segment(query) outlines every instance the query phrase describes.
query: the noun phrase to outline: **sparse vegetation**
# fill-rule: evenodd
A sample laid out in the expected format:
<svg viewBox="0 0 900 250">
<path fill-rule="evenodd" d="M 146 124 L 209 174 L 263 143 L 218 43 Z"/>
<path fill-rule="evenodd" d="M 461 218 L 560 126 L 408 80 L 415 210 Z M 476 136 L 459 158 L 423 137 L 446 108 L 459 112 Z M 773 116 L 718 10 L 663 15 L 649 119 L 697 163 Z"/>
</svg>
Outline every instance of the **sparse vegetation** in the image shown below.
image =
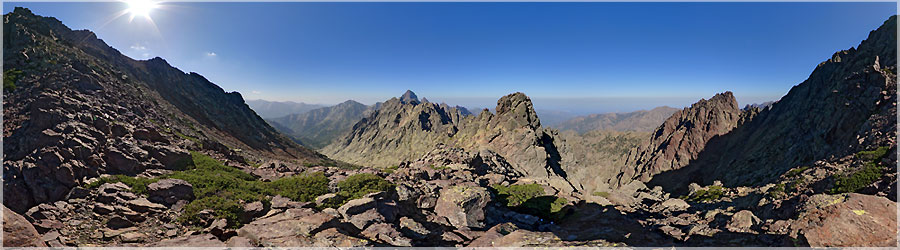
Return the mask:
<svg viewBox="0 0 900 250">
<path fill-rule="evenodd" d="M 313 174 L 287 177 L 276 180 L 268 184 L 268 188 L 271 189 L 271 193 L 277 194 L 289 198 L 293 200 L 306 202 L 313 201 L 319 196 L 328 193 L 328 188 L 329 180 L 321 173 L 315 173 Z"/>
<path fill-rule="evenodd" d="M 593 192 L 592 195 L 601 197 L 605 198 L 609 198 L 610 194 L 609 192 L 599 191 L 597 192 Z"/>
<path fill-rule="evenodd" d="M 382 170 L 384 173 L 391 174 L 398 169 L 399 169 L 399 166 L 397 165 L 392 165 L 394 166 L 387 167 Z"/>
<path fill-rule="evenodd" d="M 767 196 L 774 199 L 779 199 L 784 197 L 786 193 L 785 192 L 785 184 L 781 183 L 778 183 L 767 191 Z"/>
<path fill-rule="evenodd" d="M 429 167 L 435 170 L 442 170 L 449 169 L 449 166 L 438 166 L 432 165 Z"/>
<path fill-rule="evenodd" d="M 391 183 L 378 176 L 367 173 L 363 173 L 359 174 L 353 175 L 338 183 L 339 190 L 338 195 L 348 198 L 346 200 L 358 199 L 368 194 L 383 191 L 389 191 L 394 188 L 394 184 Z"/>
<path fill-rule="evenodd" d="M 807 166 L 803 166 L 798 168 L 790 170 L 784 175 L 787 177 L 792 177 L 797 176 L 811 167 Z"/>
<path fill-rule="evenodd" d="M 714 201 L 720 199 L 724 193 L 724 188 L 721 186 L 710 186 L 706 189 L 701 189 L 689 196 L 684 199 L 691 201 L 704 201 L 702 202 Z"/>
<path fill-rule="evenodd" d="M 23 73 L 22 71 L 14 69 L 8 69 L 10 70 L 5 70 L 3 73 L 3 89 L 11 91 L 15 89 L 16 87 L 16 83 Z"/>
<path fill-rule="evenodd" d="M 542 218 L 556 221 L 563 218 L 565 214 L 563 210 L 568 201 L 566 199 L 545 194 L 543 187 L 538 184 L 525 184 L 523 185 L 512 185 L 508 186 L 498 185 L 493 185 L 492 189 L 495 193 L 500 203 L 505 205 L 512 210 L 537 216 Z"/>
<path fill-rule="evenodd" d="M 856 156 L 865 162 L 862 169 L 845 175 L 833 175 L 834 183 L 833 188 L 829 190 L 829 193 L 836 194 L 840 193 L 857 192 L 861 191 L 862 189 L 880 179 L 884 176 L 884 168 L 880 161 L 890 153 L 890 147 L 880 147 L 874 150 L 857 152 Z"/>
<path fill-rule="evenodd" d="M 545 194 L 544 189 L 538 184 L 526 184 L 522 185 L 512 185 L 508 186 L 498 185 L 493 185 L 492 187 L 495 191 L 500 202 L 509 207 L 514 207 L 526 202 L 527 200 L 541 196 Z"/>
</svg>

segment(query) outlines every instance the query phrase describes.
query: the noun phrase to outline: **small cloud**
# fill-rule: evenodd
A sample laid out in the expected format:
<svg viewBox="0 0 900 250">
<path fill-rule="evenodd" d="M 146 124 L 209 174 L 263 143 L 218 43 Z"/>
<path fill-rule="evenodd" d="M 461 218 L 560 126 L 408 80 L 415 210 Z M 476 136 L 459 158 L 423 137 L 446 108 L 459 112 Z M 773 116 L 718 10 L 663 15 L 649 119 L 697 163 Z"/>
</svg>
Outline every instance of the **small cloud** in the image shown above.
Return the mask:
<svg viewBox="0 0 900 250">
<path fill-rule="evenodd" d="M 217 54 L 213 52 L 207 52 L 206 55 L 209 56 L 213 56 L 211 57 L 217 56 Z"/>
<path fill-rule="evenodd" d="M 261 94 L 261 92 L 256 90 L 251 91 L 252 94 L 258 94 L 256 95 Z"/>
<path fill-rule="evenodd" d="M 144 53 L 143 52 L 142 57 L 146 57 L 145 58 L 150 56 L 150 54 L 148 53 Z"/>
<path fill-rule="evenodd" d="M 132 49 L 135 50 L 146 50 L 147 48 L 145 46 L 141 45 L 138 43 L 139 44 L 135 44 L 129 47 Z"/>
</svg>

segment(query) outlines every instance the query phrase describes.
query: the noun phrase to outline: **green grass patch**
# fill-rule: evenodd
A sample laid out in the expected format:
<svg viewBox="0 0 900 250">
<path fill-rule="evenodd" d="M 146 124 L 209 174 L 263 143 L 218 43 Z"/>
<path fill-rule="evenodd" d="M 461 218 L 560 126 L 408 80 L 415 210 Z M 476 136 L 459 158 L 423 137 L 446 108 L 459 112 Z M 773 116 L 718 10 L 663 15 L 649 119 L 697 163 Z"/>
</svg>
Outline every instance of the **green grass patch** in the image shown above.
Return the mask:
<svg viewBox="0 0 900 250">
<path fill-rule="evenodd" d="M 568 201 L 563 198 L 545 194 L 543 187 L 538 184 L 525 184 L 523 185 L 511 185 L 507 186 L 499 185 L 493 185 L 492 190 L 496 195 L 500 203 L 517 212 L 528 214 L 555 221 L 562 219 L 565 215 L 563 210 Z"/>
<path fill-rule="evenodd" d="M 691 201 L 705 201 L 703 202 L 714 201 L 720 199 L 724 194 L 724 188 L 721 186 L 710 186 L 706 189 L 701 189 L 687 197 L 684 199 Z"/>
<path fill-rule="evenodd" d="M 199 144 L 202 142 L 197 138 L 196 138 L 189 136 L 177 131 L 174 131 L 174 134 L 179 137 L 183 139 L 191 141 L 195 143 Z"/>
<path fill-rule="evenodd" d="M 19 80 L 23 73 L 22 71 L 14 69 L 8 69 L 10 70 L 5 70 L 3 73 L 3 89 L 11 91 L 15 90 L 16 86 L 16 82 Z"/>
</svg>

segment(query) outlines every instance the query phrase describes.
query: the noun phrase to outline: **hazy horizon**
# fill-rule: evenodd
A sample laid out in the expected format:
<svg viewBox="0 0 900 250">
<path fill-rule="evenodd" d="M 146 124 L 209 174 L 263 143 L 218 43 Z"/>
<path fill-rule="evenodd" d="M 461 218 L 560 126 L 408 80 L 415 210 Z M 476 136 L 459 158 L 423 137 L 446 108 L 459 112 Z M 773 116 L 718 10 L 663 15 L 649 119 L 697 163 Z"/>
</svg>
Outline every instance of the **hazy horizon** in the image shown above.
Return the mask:
<svg viewBox="0 0 900 250">
<path fill-rule="evenodd" d="M 197 72 L 225 90 L 240 92 L 246 100 L 288 101 L 332 105 L 351 99 L 368 105 L 401 95 L 408 88 L 429 100 L 467 107 L 495 107 L 497 99 L 512 92 L 523 92 L 532 98 L 536 109 L 571 112 L 577 114 L 636 111 L 662 106 L 681 108 L 724 91 L 732 91 L 741 106 L 777 100 L 808 77 L 812 70 L 835 52 L 855 46 L 896 11 L 896 3 L 553 3 L 234 3 L 162 3 L 143 16 L 120 15 L 129 6 L 123 2 L 41 3 L 3 2 L 4 14 L 19 6 L 31 9 L 35 14 L 55 17 L 71 28 L 93 30 L 103 41 L 130 57 L 141 60 L 159 56 L 185 72 Z"/>
</svg>

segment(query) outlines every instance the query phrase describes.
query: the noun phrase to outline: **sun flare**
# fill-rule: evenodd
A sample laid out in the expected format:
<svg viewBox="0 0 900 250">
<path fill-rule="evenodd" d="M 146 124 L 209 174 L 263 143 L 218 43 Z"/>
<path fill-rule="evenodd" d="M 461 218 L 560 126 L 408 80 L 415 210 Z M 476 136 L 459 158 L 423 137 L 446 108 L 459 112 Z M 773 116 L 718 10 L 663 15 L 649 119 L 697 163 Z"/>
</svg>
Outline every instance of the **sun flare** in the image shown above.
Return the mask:
<svg viewBox="0 0 900 250">
<path fill-rule="evenodd" d="M 150 18 L 150 12 L 158 7 L 158 3 L 152 0 L 127 0 L 126 2 L 129 7 L 126 12 L 130 14 L 132 19 L 136 16 L 140 16 L 146 18 Z"/>
</svg>

